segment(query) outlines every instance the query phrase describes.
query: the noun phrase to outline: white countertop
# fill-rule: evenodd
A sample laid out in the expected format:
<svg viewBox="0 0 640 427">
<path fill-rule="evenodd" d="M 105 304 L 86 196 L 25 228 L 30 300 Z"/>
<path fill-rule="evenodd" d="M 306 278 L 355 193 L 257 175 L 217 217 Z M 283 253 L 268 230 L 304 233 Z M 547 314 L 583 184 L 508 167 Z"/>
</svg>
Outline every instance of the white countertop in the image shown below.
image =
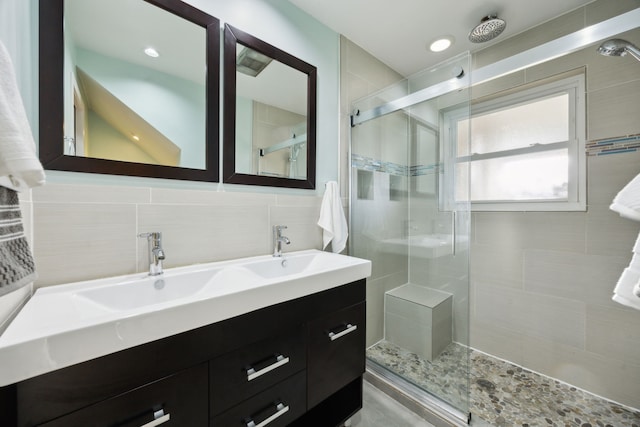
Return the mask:
<svg viewBox="0 0 640 427">
<path fill-rule="evenodd" d="M 151 277 L 143 273 L 75 283 L 38 289 L 0 338 L 0 386 L 12 384 L 41 374 L 227 319 L 272 305 L 326 290 L 367 277 L 371 274 L 371 261 L 314 250 L 286 253 L 281 260 L 269 255 L 169 269 L 163 275 Z"/>
</svg>

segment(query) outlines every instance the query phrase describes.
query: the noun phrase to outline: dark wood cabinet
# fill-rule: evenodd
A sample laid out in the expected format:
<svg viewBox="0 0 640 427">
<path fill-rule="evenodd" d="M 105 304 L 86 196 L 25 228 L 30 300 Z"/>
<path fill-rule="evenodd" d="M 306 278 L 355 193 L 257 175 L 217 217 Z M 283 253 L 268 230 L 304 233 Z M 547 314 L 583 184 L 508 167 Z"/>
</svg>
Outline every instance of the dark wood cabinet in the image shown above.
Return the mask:
<svg viewBox="0 0 640 427">
<path fill-rule="evenodd" d="M 345 309 L 330 313 L 308 323 L 308 380 L 309 384 L 308 401 L 308 407 L 312 408 L 360 376 L 365 371 L 365 304 L 361 303 Z"/>
<path fill-rule="evenodd" d="M 97 427 L 139 427 L 147 425 L 159 425 L 163 424 L 179 426 L 204 427 L 208 426 L 208 407 L 207 394 L 208 390 L 207 375 L 208 369 L 205 363 L 192 368 L 82 409 L 42 425 L 46 427 L 88 426 Z"/>
<path fill-rule="evenodd" d="M 213 418 L 210 426 L 215 427 L 247 427 L 252 423 L 257 426 L 262 423 L 271 427 L 282 427 L 288 425 L 306 412 L 306 379 L 305 372 L 303 371 L 283 381 L 240 403 L 224 413 Z"/>
<path fill-rule="evenodd" d="M 216 415 L 228 409 L 235 404 L 268 388 L 296 373 L 306 369 L 306 332 L 302 323 L 299 327 L 282 335 L 253 343 L 211 361 L 210 380 L 211 386 L 210 399 L 212 415 Z"/>
<path fill-rule="evenodd" d="M 336 427 L 360 409 L 362 404 L 362 376 L 365 364 L 365 279 L 241 315 L 230 319 L 108 355 L 0 388 L 0 416 L 2 426 L 136 426 L 153 425 L 200 426 L 225 427 L 254 425 Z"/>
</svg>

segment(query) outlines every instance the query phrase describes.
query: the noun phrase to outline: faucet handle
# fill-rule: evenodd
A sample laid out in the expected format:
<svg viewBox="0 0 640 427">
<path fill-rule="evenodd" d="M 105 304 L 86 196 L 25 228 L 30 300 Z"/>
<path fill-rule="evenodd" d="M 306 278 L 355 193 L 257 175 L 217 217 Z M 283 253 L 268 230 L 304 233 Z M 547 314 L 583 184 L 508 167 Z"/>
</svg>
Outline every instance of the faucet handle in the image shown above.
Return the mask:
<svg viewBox="0 0 640 427">
<path fill-rule="evenodd" d="M 274 225 L 273 227 L 274 235 L 278 237 L 282 236 L 281 235 L 282 230 L 289 228 L 285 225 Z"/>
<path fill-rule="evenodd" d="M 156 242 L 160 242 L 162 238 L 162 233 L 160 232 L 144 232 L 146 233 L 142 233 L 138 234 L 138 237 L 142 238 L 146 238 L 150 241 L 152 240 Z"/>
<path fill-rule="evenodd" d="M 155 237 L 159 237 L 161 236 L 161 232 L 144 232 L 146 233 L 142 233 L 138 234 L 138 237 L 145 238 Z"/>
</svg>

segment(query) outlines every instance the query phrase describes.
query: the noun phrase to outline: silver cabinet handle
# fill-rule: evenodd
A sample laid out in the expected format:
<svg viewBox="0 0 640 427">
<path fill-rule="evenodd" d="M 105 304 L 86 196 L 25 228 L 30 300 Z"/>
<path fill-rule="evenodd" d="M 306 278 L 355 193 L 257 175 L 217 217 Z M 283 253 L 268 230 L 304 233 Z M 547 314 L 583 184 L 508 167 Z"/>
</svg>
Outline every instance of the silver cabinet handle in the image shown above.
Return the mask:
<svg viewBox="0 0 640 427">
<path fill-rule="evenodd" d="M 276 358 L 276 362 L 264 368 L 257 371 L 251 366 L 247 371 L 247 381 L 250 381 L 263 375 L 286 364 L 290 361 L 289 357 L 285 357 L 282 355 L 278 355 Z"/>
<path fill-rule="evenodd" d="M 258 424 L 251 420 L 245 425 L 248 427 L 263 427 L 267 425 L 284 414 L 289 411 L 289 406 L 286 406 L 282 403 L 278 403 L 276 407 L 277 412 L 272 415 Z"/>
<path fill-rule="evenodd" d="M 170 421 L 170 414 L 164 414 L 164 410 L 160 408 L 160 410 L 154 412 L 154 420 L 150 422 L 140 426 L 141 427 L 152 427 L 160 425 L 165 423 L 166 422 Z"/>
<path fill-rule="evenodd" d="M 333 341 L 342 337 L 356 330 L 357 330 L 357 325 L 347 324 L 347 328 L 342 331 L 338 333 L 330 332 L 328 333 L 328 337 Z"/>
</svg>

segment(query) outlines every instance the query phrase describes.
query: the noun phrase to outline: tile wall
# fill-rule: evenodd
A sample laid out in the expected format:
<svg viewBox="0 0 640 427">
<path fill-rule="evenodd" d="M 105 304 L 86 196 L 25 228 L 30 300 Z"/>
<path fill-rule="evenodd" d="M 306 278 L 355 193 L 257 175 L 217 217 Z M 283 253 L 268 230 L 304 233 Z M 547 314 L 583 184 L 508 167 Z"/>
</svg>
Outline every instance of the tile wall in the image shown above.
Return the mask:
<svg viewBox="0 0 640 427">
<path fill-rule="evenodd" d="M 31 226 L 34 230 L 32 241 L 39 278 L 35 284 L 36 288 L 46 286 L 101 277 L 146 271 L 148 267 L 146 240 L 137 238 L 137 234 L 149 231 L 161 231 L 166 255 L 165 266 L 171 267 L 271 253 L 272 226 L 279 224 L 287 225 L 286 235 L 292 240 L 285 252 L 321 247 L 321 229 L 316 225 L 321 201 L 321 197 L 160 188 L 58 184 L 49 184 L 44 187 L 33 189 L 31 197 L 22 204 L 32 212 Z"/>
<path fill-rule="evenodd" d="M 596 53 L 594 46 L 545 64 L 539 65 L 473 89 L 474 98 L 490 94 L 570 70 L 585 70 L 587 85 L 587 156 L 588 208 L 586 212 L 476 212 L 472 216 L 471 267 L 472 316 L 471 321 L 471 343 L 473 347 L 635 408 L 640 408 L 640 313 L 611 301 L 612 291 L 621 272 L 629 263 L 633 244 L 640 231 L 640 223 L 625 219 L 607 208 L 620 189 L 640 171 L 640 152 L 636 138 L 640 131 L 640 63 L 630 58 L 607 58 Z M 640 6 L 635 0 L 600 0 L 473 55 L 477 67 Z M 635 44 L 640 44 L 640 29 L 619 35 Z"/>
</svg>

